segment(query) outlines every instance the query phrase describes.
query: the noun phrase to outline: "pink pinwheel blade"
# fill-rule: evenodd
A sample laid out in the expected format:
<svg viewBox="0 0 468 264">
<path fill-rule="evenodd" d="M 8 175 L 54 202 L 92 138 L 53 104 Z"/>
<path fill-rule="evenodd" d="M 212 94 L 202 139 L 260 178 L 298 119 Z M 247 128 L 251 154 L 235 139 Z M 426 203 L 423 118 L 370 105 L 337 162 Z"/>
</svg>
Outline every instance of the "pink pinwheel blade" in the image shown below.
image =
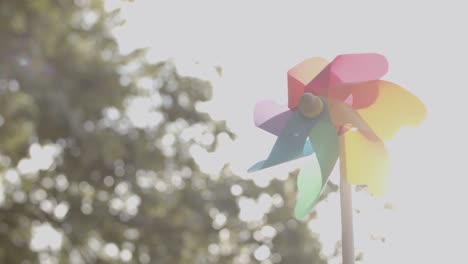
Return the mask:
<svg viewBox="0 0 468 264">
<path fill-rule="evenodd" d="M 338 56 L 310 82 L 305 87 L 304 91 L 327 97 L 333 94 L 331 90 L 335 86 L 347 83 L 352 83 L 363 82 L 380 79 L 388 71 L 388 64 L 386 58 L 382 55 L 371 53 L 367 53 L 365 54 L 347 54 Z M 359 105 L 361 100 L 359 96 L 353 95 L 353 104 Z M 340 94 L 342 98 L 334 98 L 337 99 L 345 100 L 349 94 Z"/>
<path fill-rule="evenodd" d="M 379 87 L 386 81 L 380 80 L 374 80 L 370 81 L 355 83 L 345 83 L 330 87 L 329 86 L 327 98 L 332 99 L 343 102 L 349 105 L 354 109 L 358 109 L 365 108 L 370 106 L 376 101 L 379 94 Z"/>
<path fill-rule="evenodd" d="M 278 136 L 283 129 L 287 121 L 291 116 L 293 112 L 288 109 L 288 107 L 279 104 L 273 101 L 267 100 L 258 102 L 255 106 L 254 115 L 254 122 L 256 126 L 270 133 Z"/>
</svg>

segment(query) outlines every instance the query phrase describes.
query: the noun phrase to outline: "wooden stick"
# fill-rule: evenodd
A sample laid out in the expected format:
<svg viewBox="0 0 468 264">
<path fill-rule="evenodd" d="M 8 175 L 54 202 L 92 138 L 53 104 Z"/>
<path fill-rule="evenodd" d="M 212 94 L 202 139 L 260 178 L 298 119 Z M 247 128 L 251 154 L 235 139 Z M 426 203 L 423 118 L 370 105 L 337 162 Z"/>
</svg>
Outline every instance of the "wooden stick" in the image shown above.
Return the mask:
<svg viewBox="0 0 468 264">
<path fill-rule="evenodd" d="M 345 170 L 341 169 L 340 191 L 341 213 L 342 237 L 342 252 L 343 264 L 355 264 L 354 246 L 353 223 L 352 197 L 352 190 L 351 185 L 347 183 L 345 174 Z"/>
</svg>

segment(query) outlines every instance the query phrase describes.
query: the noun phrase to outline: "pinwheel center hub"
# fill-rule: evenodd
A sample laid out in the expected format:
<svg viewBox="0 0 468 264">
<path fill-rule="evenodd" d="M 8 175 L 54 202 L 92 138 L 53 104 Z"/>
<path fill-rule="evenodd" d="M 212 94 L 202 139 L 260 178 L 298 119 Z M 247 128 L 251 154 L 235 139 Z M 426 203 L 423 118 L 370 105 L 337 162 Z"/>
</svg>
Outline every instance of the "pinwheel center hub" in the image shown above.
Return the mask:
<svg viewBox="0 0 468 264">
<path fill-rule="evenodd" d="M 311 93 L 305 93 L 301 96 L 299 104 L 299 109 L 304 116 L 308 118 L 314 118 L 318 116 L 323 110 L 323 103 L 321 99 L 317 96 L 316 96 Z"/>
</svg>

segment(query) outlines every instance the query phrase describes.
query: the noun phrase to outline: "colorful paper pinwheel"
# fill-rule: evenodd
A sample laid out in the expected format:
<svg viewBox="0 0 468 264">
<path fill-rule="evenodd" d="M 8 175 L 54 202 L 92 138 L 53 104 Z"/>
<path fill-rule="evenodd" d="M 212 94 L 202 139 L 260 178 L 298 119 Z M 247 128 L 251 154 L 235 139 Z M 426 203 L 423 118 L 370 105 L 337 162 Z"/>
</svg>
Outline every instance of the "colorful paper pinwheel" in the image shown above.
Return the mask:
<svg viewBox="0 0 468 264">
<path fill-rule="evenodd" d="M 377 54 L 348 54 L 338 56 L 330 63 L 319 57 L 306 60 L 288 71 L 288 108 L 271 101 L 261 101 L 255 106 L 254 121 L 257 126 L 277 136 L 277 139 L 267 159 L 256 164 L 248 170 L 252 172 L 316 153 L 316 159 L 300 169 L 297 182 L 299 192 L 295 209 L 295 217 L 302 220 L 313 209 L 339 156 L 342 175 L 350 185 L 367 185 L 370 192 L 375 195 L 384 194 L 388 157 L 383 141 L 392 138 L 402 126 L 419 124 L 425 118 L 426 110 L 424 106 L 415 96 L 396 84 L 379 79 L 387 72 L 388 65 L 384 56 Z"/>
</svg>

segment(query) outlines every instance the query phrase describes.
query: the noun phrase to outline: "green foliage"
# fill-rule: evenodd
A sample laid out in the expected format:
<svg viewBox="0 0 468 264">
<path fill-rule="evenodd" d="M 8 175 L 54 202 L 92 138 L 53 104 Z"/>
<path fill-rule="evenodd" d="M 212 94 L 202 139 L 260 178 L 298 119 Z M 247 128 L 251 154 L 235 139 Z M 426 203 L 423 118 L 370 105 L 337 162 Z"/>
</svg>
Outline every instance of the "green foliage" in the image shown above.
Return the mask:
<svg viewBox="0 0 468 264">
<path fill-rule="evenodd" d="M 294 189 L 284 187 L 295 183 L 293 177 L 286 182 L 274 181 L 267 189 L 260 189 L 249 181 L 244 181 L 233 175 L 226 166 L 219 177 L 212 177 L 201 172 L 190 153 L 191 147 L 198 145 L 210 151 L 216 148 L 219 136 L 234 137 L 224 123 L 211 120 L 209 115 L 196 111 L 195 104 L 211 98 L 211 83 L 194 78 L 179 76 L 171 63 L 148 64 L 144 58 L 144 49 L 125 55 L 119 54 L 117 45 L 110 32 L 111 28 L 121 23 L 116 13 L 105 13 L 101 1 L 86 0 L 1 0 L 0 5 L 0 263 L 256 263 L 253 252 L 262 243 L 272 249 L 272 262 L 291 263 L 325 263 L 319 256 L 320 245 L 306 232 L 306 226 L 291 219 Z M 281 202 L 259 220 L 246 223 L 239 218 L 239 200 L 248 198 L 257 199 L 262 192 L 263 197 L 273 197 Z M 63 235 L 63 240 L 60 248 L 37 248 L 32 241 L 36 227 L 47 223 Z M 146 125 L 137 123 L 129 116 L 130 107 L 147 98 L 150 121 Z M 254 234 L 267 224 L 277 230 L 277 236 L 260 238 Z M 235 183 L 243 188 L 242 196 L 233 196 L 230 191 Z M 38 159 L 49 164 L 45 167 L 31 168 L 31 160 Z M 207 144 L 199 140 L 202 135 L 211 135 L 215 139 Z M 142 85 L 143 80 L 151 85 Z"/>
</svg>

